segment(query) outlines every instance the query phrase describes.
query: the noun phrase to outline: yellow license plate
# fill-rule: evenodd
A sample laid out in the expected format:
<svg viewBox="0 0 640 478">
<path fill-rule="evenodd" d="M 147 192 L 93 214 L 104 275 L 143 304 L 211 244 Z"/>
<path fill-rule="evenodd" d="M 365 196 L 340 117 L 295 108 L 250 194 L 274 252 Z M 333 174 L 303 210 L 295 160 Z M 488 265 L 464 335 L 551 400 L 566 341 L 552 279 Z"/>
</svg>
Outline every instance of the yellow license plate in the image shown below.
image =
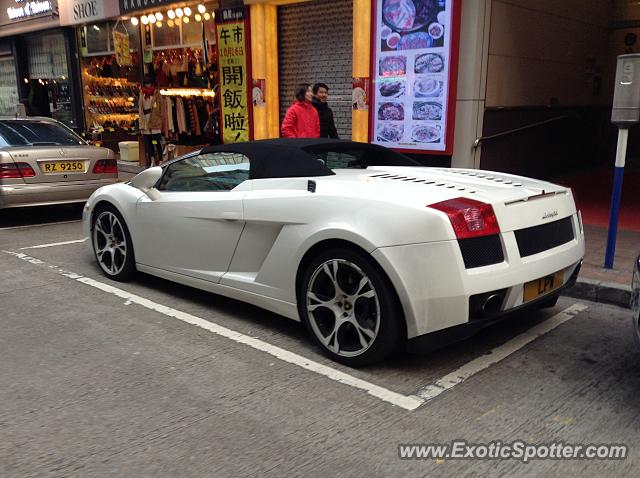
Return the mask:
<svg viewBox="0 0 640 478">
<path fill-rule="evenodd" d="M 85 165 L 84 161 L 57 161 L 55 162 L 47 162 L 41 163 L 40 167 L 42 172 L 47 173 L 56 173 L 79 172 L 85 172 Z"/>
<path fill-rule="evenodd" d="M 523 300 L 526 302 L 537 298 L 555 290 L 562 286 L 564 281 L 564 275 L 563 270 L 533 281 L 524 284 L 524 295 Z"/>
</svg>

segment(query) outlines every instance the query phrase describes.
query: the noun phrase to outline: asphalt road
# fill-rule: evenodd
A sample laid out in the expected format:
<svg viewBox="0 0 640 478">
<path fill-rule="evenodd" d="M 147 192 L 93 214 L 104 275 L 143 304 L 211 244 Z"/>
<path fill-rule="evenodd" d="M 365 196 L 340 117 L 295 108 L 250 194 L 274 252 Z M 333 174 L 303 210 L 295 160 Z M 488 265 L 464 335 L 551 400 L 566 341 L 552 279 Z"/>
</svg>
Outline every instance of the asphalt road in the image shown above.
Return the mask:
<svg viewBox="0 0 640 478">
<path fill-rule="evenodd" d="M 640 462 L 640 353 L 631 335 L 630 310 L 562 297 L 554 309 L 523 313 L 487 329 L 468 340 L 433 352 L 404 355 L 381 365 L 354 371 L 325 359 L 308 340 L 301 325 L 254 307 L 144 275 L 129 283 L 113 283 L 100 274 L 80 227 L 80 207 L 59 207 L 0 214 L 0 476 L 123 476 L 150 477 L 303 476 L 307 477 L 364 476 L 381 477 L 470 476 L 635 476 Z M 478 443 L 526 441 L 531 444 L 562 442 L 566 444 L 615 443 L 629 446 L 626 460 L 515 460 L 444 459 L 400 460 L 398 444 L 446 444 L 457 439 Z"/>
</svg>

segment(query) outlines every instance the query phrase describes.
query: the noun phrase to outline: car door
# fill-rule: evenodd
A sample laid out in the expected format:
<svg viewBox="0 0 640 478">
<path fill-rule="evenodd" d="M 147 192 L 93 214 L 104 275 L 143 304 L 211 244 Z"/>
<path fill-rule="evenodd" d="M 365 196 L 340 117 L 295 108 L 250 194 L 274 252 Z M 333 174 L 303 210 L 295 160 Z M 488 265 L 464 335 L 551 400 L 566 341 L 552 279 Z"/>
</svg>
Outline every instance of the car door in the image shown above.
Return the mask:
<svg viewBox="0 0 640 478">
<path fill-rule="evenodd" d="M 235 187 L 249 178 L 249 160 L 244 154 L 217 152 L 187 157 L 168 165 L 159 183 L 153 200 L 146 195 L 137 203 L 136 222 L 133 228 L 136 262 L 168 271 L 214 282 L 218 282 L 229 266 L 244 225 L 242 200 L 247 191 L 235 191 Z"/>
</svg>

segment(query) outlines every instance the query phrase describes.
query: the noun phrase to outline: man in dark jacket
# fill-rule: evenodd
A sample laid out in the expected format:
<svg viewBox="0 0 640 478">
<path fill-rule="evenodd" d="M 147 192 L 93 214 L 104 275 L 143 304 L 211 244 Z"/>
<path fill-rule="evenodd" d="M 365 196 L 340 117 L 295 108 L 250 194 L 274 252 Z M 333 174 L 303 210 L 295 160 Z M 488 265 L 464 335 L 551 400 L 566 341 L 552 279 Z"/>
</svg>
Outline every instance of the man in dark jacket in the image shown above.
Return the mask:
<svg viewBox="0 0 640 478">
<path fill-rule="evenodd" d="M 320 137 L 339 139 L 334 120 L 333 113 L 327 102 L 329 87 L 323 83 L 317 83 L 312 87 L 313 95 L 312 103 L 318 112 L 320 123 Z"/>
</svg>

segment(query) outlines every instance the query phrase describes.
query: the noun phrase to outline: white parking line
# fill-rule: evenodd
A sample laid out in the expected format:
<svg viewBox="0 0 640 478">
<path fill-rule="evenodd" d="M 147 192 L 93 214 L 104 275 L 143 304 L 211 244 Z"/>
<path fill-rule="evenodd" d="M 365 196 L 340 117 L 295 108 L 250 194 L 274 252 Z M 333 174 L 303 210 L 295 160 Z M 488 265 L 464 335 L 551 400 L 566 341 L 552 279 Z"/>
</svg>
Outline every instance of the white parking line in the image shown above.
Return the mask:
<svg viewBox="0 0 640 478">
<path fill-rule="evenodd" d="M 534 340 L 549 332 L 589 307 L 586 305 L 576 303 L 545 321 L 512 339 L 508 342 L 469 362 L 438 380 L 434 384 L 428 385 L 414 394 L 426 401 L 431 400 L 446 391 L 458 385 L 474 375 L 509 356 Z"/>
<path fill-rule="evenodd" d="M 551 331 L 586 309 L 587 305 L 576 303 L 542 323 L 519 335 L 508 342 L 475 359 L 411 395 L 404 395 L 355 377 L 253 337 L 240 333 L 190 314 L 165 306 L 115 287 L 47 263 L 23 253 L 8 251 L 2 251 L 32 264 L 47 267 L 66 277 L 124 299 L 129 303 L 134 303 L 146 308 L 209 331 L 215 334 L 264 352 L 283 361 L 313 372 L 340 383 L 362 390 L 379 399 L 410 411 L 415 410 L 444 392 L 453 388 L 471 377 L 519 350 L 534 340 Z"/>
<path fill-rule="evenodd" d="M 81 222 L 81 220 L 72 220 L 68 221 L 63 221 L 46 223 L 38 224 L 33 224 L 20 226 L 4 227 L 0 228 L 0 231 L 6 230 L 23 229 L 37 227 L 49 226 L 54 225 L 69 224 L 74 223 Z"/>
<path fill-rule="evenodd" d="M 85 242 L 88 238 L 86 236 L 85 238 L 78 240 L 67 241 L 55 243 L 45 244 L 39 245 L 20 248 L 19 250 L 36 249 L 45 248 L 63 245 L 73 244 Z"/>
<path fill-rule="evenodd" d="M 407 410 L 414 410 L 424 403 L 420 398 L 400 394 L 316 362 L 253 337 L 232 330 L 187 313 L 165 306 L 115 287 L 63 269 L 22 253 L 3 251 L 30 263 L 47 267 L 54 270 L 64 276 L 98 289 L 149 309 L 209 331 L 215 334 L 264 352 L 284 361 L 324 376 L 338 382 L 364 391 L 377 398 Z"/>
</svg>

